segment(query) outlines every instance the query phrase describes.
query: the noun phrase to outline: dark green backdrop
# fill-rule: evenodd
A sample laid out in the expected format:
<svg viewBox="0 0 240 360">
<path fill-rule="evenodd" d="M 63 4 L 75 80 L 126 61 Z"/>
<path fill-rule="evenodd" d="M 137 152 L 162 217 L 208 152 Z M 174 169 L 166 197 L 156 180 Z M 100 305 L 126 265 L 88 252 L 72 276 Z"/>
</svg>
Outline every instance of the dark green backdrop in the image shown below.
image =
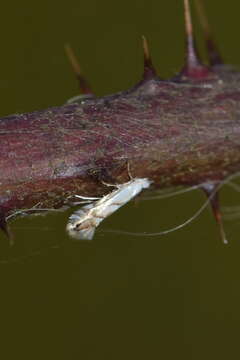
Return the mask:
<svg viewBox="0 0 240 360">
<path fill-rule="evenodd" d="M 12 225 L 16 238 L 16 246 L 9 251 L 3 236 L 0 243 L 1 259 L 20 257 L 40 249 L 40 253 L 15 262 L 0 263 L 0 326 L 2 333 L 0 337 L 0 359 L 62 359 L 66 360 L 179 359 L 190 360 L 235 359 L 239 358 L 240 302 L 240 218 L 225 224 L 230 246 L 223 246 L 209 211 L 205 211 L 195 222 L 183 229 L 164 237 L 135 238 L 98 232 L 93 242 L 73 242 L 65 235 L 65 224 L 70 213 L 16 220 Z M 145 34 L 149 40 L 154 62 L 162 76 L 172 76 L 182 65 L 184 49 L 182 0 L 162 1 L 153 0 L 89 1 L 14 1 L 1 4 L 0 30 L 1 42 L 0 75 L 1 115 L 38 109 L 61 104 L 68 98 L 77 94 L 77 85 L 63 51 L 64 42 L 70 42 L 81 60 L 82 67 L 99 96 L 125 89 L 136 83 L 141 76 L 142 64 L 141 35 Z M 174 198 L 128 205 L 108 219 L 102 227 L 133 231 L 160 231 L 177 224 L 192 214 L 205 201 L 201 192 L 194 192 Z M 240 64 L 239 27 L 240 2 L 236 0 L 226 1 L 212 0 L 206 2 L 208 11 L 218 43 L 227 62 Z M 236 205 L 240 202 L 240 195 L 227 188 L 221 193 L 225 204 Z M 204 55 L 200 38 L 200 46 Z"/>
</svg>

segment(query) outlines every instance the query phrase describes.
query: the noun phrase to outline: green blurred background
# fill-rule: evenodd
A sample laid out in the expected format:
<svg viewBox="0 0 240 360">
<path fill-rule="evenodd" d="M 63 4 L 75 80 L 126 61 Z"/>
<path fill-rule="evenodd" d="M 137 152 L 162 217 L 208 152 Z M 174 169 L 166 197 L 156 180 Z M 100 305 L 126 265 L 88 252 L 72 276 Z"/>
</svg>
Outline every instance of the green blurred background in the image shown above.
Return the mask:
<svg viewBox="0 0 240 360">
<path fill-rule="evenodd" d="M 240 356 L 239 345 L 240 315 L 240 253 L 239 218 L 225 225 L 230 246 L 222 245 L 210 212 L 206 211 L 188 227 L 163 237 L 132 237 L 98 231 L 92 242 L 72 242 L 65 233 L 65 225 L 70 212 L 18 220 L 11 225 L 16 237 L 16 245 L 10 251 L 3 236 L 0 246 L 1 255 L 0 264 L 1 293 L 0 298 L 0 355 L 1 359 L 105 359 L 161 359 L 168 360 L 179 359 L 190 360 L 235 359 Z M 154 0 L 120 1 L 101 0 L 60 2 L 55 0 L 36 2 L 23 0 L 7 2 L 1 5 L 1 49 L 0 68 L 1 116 L 40 109 L 61 104 L 78 92 L 77 85 L 63 50 L 64 43 L 70 42 L 79 57 L 85 73 L 99 96 L 129 88 L 140 79 L 142 68 L 141 34 L 145 34 L 149 41 L 154 62 L 162 77 L 171 76 L 179 70 L 183 62 L 184 50 L 183 10 L 181 0 L 161 1 Z M 160 231 L 175 225 L 189 217 L 200 207 L 204 200 L 204 195 L 197 191 L 174 198 L 129 204 L 107 220 L 101 228 L 134 231 Z M 227 63 L 240 64 L 240 47 L 238 43 L 240 2 L 236 0 L 224 1 L 212 0 L 205 3 L 221 51 Z M 239 205 L 240 195 L 227 187 L 222 192 L 223 203 L 229 205 Z M 203 45 L 196 25 L 200 49 L 204 55 Z"/>
</svg>

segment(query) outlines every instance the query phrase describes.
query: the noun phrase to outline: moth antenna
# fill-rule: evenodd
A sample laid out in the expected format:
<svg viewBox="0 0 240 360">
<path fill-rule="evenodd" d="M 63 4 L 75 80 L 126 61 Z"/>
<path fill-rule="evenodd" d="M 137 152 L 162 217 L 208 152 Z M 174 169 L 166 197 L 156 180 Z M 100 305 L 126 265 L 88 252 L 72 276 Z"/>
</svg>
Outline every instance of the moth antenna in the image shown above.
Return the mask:
<svg viewBox="0 0 240 360">
<path fill-rule="evenodd" d="M 205 191 L 207 194 L 207 199 L 204 203 L 192 216 L 182 223 L 173 227 L 169 229 L 158 232 L 151 233 L 147 232 L 134 232 L 114 230 L 104 230 L 104 232 L 108 232 L 113 233 L 126 235 L 137 236 L 141 237 L 144 236 L 156 236 L 165 235 L 171 233 L 184 227 L 188 225 L 198 217 L 202 213 L 212 200 L 216 196 L 217 201 L 215 202 L 214 209 L 214 215 L 217 214 L 216 219 L 220 227 L 221 237 L 224 243 L 228 244 L 223 227 L 220 210 L 219 208 L 218 201 L 219 201 L 218 196 L 216 193 L 219 192 L 220 188 L 226 184 L 230 184 L 228 183 L 235 178 L 240 176 L 240 172 L 233 174 L 216 184 L 208 183 L 198 185 L 198 187 Z"/>
<path fill-rule="evenodd" d="M 130 162 L 128 159 L 127 164 L 127 168 L 128 176 L 130 181 L 134 179 L 131 172 L 130 166 Z"/>
<path fill-rule="evenodd" d="M 215 65 L 219 65 L 223 64 L 222 58 L 214 40 L 210 26 L 204 7 L 203 2 L 202 0 L 195 0 L 195 5 L 197 9 L 198 16 L 201 26 L 202 27 L 206 45 L 208 52 L 208 56 L 210 65 L 214 66 Z"/>
<path fill-rule="evenodd" d="M 185 64 L 183 69 L 181 73 L 182 76 L 184 76 L 197 79 L 200 78 L 204 78 L 209 75 L 209 70 L 207 66 L 203 65 L 198 55 L 195 45 L 195 39 L 194 39 L 192 23 L 190 7 L 189 2 L 189 0 L 184 0 L 184 14 L 185 20 L 186 42 L 186 47 Z"/>
<path fill-rule="evenodd" d="M 221 240 L 222 240 L 224 244 L 228 244 L 228 239 L 227 241 L 226 237 L 223 224 L 221 211 L 220 209 L 219 196 L 219 192 L 218 190 L 216 191 L 217 187 L 218 188 L 218 184 L 208 183 L 204 183 L 206 184 L 201 184 L 202 189 L 205 193 L 207 197 L 210 201 L 211 208 L 219 229 L 220 233 Z"/>
<path fill-rule="evenodd" d="M 69 43 L 64 45 L 66 46 L 64 46 L 67 57 L 75 75 L 77 79 L 79 86 L 80 92 L 85 95 L 94 95 L 94 93 L 91 88 L 88 82 L 84 76 L 83 75 L 81 67 L 73 50 Z"/>
<path fill-rule="evenodd" d="M 157 75 L 156 71 L 153 65 L 149 49 L 149 46 L 146 38 L 143 34 L 142 38 L 142 42 L 144 59 L 144 66 L 143 79 L 145 80 L 153 78 Z"/>
<path fill-rule="evenodd" d="M 157 195 L 156 195 L 141 197 L 141 201 L 152 200 L 163 199 L 168 198 L 179 195 L 184 194 L 191 191 L 198 189 L 201 186 L 199 185 L 195 185 L 190 187 L 180 189 L 175 191 L 171 191 L 169 192 L 165 190 L 166 191 L 160 191 L 160 194 L 158 194 L 159 192 L 157 191 L 156 190 Z"/>
</svg>

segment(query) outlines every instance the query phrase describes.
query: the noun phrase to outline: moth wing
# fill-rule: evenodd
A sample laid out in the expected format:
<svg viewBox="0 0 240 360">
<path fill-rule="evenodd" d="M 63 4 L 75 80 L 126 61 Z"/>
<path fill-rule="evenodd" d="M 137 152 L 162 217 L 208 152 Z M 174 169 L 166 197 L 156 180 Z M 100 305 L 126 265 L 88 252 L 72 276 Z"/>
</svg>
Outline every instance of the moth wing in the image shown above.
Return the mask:
<svg viewBox="0 0 240 360">
<path fill-rule="evenodd" d="M 72 214 L 70 215 L 68 223 L 74 224 L 77 221 L 81 220 L 81 218 L 83 218 L 93 206 L 93 204 L 89 204 L 84 206 L 83 207 L 76 211 Z"/>
<path fill-rule="evenodd" d="M 95 228 L 93 227 L 87 229 L 83 229 L 78 232 L 77 239 L 82 240 L 92 240 L 93 237 L 95 232 Z"/>
</svg>

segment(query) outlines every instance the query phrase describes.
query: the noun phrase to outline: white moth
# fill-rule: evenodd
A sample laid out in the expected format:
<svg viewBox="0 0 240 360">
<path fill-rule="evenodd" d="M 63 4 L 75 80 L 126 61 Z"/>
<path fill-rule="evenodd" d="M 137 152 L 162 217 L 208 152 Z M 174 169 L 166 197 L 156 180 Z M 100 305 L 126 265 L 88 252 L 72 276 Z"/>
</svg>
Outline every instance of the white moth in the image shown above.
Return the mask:
<svg viewBox="0 0 240 360">
<path fill-rule="evenodd" d="M 72 214 L 70 217 L 66 228 L 69 235 L 76 239 L 92 240 L 97 226 L 107 217 L 113 213 L 137 195 L 144 189 L 150 187 L 151 181 L 146 178 L 135 178 L 125 183 L 116 185 L 116 190 L 115 190 L 96 201 L 84 206 L 79 210 Z M 88 198 L 76 195 L 76 197 L 86 200 L 90 201 L 97 198 Z"/>
</svg>

